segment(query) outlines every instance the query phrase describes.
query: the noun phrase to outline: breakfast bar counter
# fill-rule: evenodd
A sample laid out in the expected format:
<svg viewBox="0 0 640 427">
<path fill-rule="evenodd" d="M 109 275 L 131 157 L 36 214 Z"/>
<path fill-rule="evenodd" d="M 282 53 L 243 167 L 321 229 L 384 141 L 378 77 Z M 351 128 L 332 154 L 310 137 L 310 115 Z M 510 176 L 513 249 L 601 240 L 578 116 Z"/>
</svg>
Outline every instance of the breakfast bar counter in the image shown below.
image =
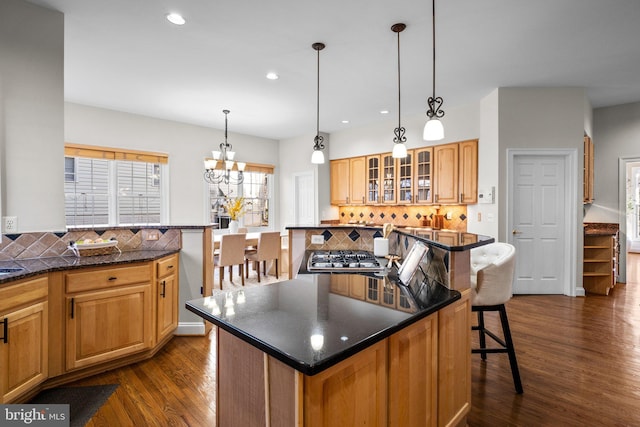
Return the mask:
<svg viewBox="0 0 640 427">
<path fill-rule="evenodd" d="M 434 282 L 411 288 L 397 284 L 392 271 L 389 275 L 359 274 L 300 274 L 294 279 L 273 284 L 220 293 L 186 303 L 186 308 L 216 325 L 217 365 L 217 425 L 232 426 L 321 426 L 334 425 L 409 426 L 456 425 L 463 422 L 470 405 L 469 325 L 470 311 L 468 294 L 448 289 Z"/>
</svg>

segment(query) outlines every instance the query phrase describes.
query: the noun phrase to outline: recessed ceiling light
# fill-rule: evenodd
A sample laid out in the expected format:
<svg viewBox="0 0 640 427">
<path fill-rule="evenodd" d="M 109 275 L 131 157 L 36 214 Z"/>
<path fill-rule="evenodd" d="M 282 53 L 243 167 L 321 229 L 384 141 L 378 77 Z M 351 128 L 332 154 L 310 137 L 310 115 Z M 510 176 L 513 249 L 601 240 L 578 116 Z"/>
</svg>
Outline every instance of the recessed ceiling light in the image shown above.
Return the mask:
<svg viewBox="0 0 640 427">
<path fill-rule="evenodd" d="M 387 114 L 390 112 L 387 110 L 382 110 L 381 109 L 380 114 Z"/>
<path fill-rule="evenodd" d="M 279 75 L 274 72 L 270 72 L 266 74 L 266 78 L 270 80 L 277 80 L 279 77 Z"/>
<path fill-rule="evenodd" d="M 349 120 L 342 120 L 341 123 L 346 124 L 350 123 L 349 122 Z"/>
<path fill-rule="evenodd" d="M 185 24 L 185 20 L 180 14 L 174 13 L 170 13 L 166 15 L 166 19 L 170 22 L 176 25 L 181 25 Z"/>
</svg>

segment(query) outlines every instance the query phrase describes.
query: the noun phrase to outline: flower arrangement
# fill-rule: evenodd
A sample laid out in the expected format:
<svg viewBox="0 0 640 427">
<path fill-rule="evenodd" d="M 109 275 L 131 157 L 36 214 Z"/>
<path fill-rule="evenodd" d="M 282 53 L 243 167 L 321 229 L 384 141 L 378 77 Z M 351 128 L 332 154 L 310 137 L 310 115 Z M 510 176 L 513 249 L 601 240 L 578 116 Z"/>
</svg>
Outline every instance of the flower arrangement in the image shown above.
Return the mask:
<svg viewBox="0 0 640 427">
<path fill-rule="evenodd" d="M 228 213 L 231 220 L 238 220 L 245 212 L 244 196 L 237 198 L 227 198 L 225 203 L 225 207 Z"/>
</svg>

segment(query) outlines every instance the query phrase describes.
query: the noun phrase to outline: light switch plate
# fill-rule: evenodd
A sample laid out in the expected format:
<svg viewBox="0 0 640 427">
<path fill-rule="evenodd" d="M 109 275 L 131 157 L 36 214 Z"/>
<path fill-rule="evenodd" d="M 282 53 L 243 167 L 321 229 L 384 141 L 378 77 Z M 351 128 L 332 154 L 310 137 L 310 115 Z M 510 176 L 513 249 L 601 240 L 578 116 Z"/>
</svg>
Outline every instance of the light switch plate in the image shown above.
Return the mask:
<svg viewBox="0 0 640 427">
<path fill-rule="evenodd" d="M 324 236 L 320 234 L 321 235 L 312 235 L 311 238 L 311 244 L 323 244 L 324 242 Z"/>
</svg>

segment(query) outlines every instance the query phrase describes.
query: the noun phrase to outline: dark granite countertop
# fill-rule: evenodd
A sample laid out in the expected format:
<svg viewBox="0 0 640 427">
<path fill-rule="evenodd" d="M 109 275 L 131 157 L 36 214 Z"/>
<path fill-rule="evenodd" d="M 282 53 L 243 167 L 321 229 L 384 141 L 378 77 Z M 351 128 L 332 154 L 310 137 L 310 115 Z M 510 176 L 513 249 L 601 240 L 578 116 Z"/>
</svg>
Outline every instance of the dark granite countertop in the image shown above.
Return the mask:
<svg viewBox="0 0 640 427">
<path fill-rule="evenodd" d="M 428 244 L 450 251 L 464 251 L 491 243 L 495 241 L 493 237 L 452 230 L 437 230 L 426 227 L 403 227 L 399 228 L 395 228 L 393 232 L 403 235 L 411 236 Z M 375 225 L 345 224 L 320 224 L 322 225 L 300 226 L 287 226 L 286 229 L 297 230 L 352 229 L 366 229 L 378 231 L 382 232 L 382 227 Z"/>
<path fill-rule="evenodd" d="M 250 287 L 241 290 L 217 293 L 213 296 L 186 302 L 186 308 L 228 332 L 306 375 L 314 375 L 326 369 L 459 299 L 460 293 L 435 283 L 421 287 L 416 292 L 390 281 L 385 285 L 398 292 L 398 298 L 405 304 L 396 304 L 394 308 L 330 292 L 331 282 L 343 274 L 307 274 L 294 279 L 264 286 Z"/>
<path fill-rule="evenodd" d="M 179 252 L 179 250 L 142 250 L 140 251 L 128 251 L 117 254 L 92 256 L 71 256 L 49 257 L 26 259 L 21 259 L 10 261 L 0 261 L 0 272 L 15 269 L 21 269 L 21 270 L 0 275 L 0 287 L 13 281 L 38 275 L 49 272 L 81 268 L 123 264 L 141 262 L 152 261 Z"/>
</svg>

